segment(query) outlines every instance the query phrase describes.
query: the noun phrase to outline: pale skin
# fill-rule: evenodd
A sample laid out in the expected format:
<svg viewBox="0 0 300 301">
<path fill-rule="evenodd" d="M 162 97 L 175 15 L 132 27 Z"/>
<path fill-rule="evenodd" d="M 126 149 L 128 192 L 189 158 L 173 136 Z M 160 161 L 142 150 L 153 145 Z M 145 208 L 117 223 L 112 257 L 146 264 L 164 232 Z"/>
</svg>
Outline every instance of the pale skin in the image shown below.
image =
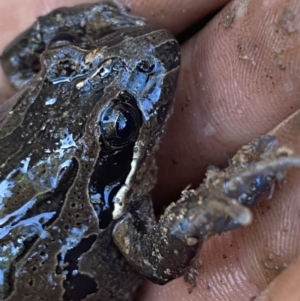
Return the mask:
<svg viewBox="0 0 300 301">
<path fill-rule="evenodd" d="M 179 80 L 175 112 L 158 155 L 159 175 L 158 184 L 153 196 L 158 204 L 176 200 L 180 190 L 192 183 L 197 185 L 201 180 L 208 164 L 225 165 L 228 158 L 238 147 L 271 130 L 289 115 L 300 109 L 300 18 L 300 2 L 296 0 L 243 0 L 229 2 L 224 0 L 146 1 L 121 1 L 129 6 L 134 14 L 142 15 L 158 26 L 166 28 L 177 35 L 212 12 L 220 10 L 203 29 L 194 33 L 182 46 L 182 67 Z M 251 226 L 212 238 L 205 243 L 200 253 L 204 266 L 200 269 L 196 287 L 191 294 L 187 293 L 188 286 L 181 278 L 161 287 L 147 283 L 139 299 L 144 301 L 211 300 L 248 300 L 252 297 L 259 296 L 254 300 L 291 301 L 300 300 L 300 260 L 297 252 L 300 246 L 300 203 L 297 197 L 300 193 L 300 171 L 294 170 L 288 174 L 286 183 L 276 190 L 272 200 L 265 200 L 255 209 L 253 222 Z M 74 0 L 50 0 L 46 1 L 26 0 L 12 0 L 0 2 L 1 26 L 0 53 L 7 43 L 26 28 L 40 15 L 45 14 L 57 7 L 92 1 Z M 14 93 L 1 74 L 0 85 L 1 102 Z M 294 141 L 295 132 L 300 132 L 300 125 L 290 130 L 277 132 Z M 293 145 L 300 155 L 299 138 Z"/>
</svg>

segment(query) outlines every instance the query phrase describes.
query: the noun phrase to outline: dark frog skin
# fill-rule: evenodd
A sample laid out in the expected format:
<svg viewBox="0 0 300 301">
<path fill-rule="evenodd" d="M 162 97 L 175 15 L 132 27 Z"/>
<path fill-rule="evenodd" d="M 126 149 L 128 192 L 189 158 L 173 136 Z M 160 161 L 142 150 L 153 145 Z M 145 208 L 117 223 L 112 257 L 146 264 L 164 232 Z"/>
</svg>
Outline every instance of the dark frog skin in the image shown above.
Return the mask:
<svg viewBox="0 0 300 301">
<path fill-rule="evenodd" d="M 284 168 L 291 164 L 291 152 L 276 147 L 276 137 L 262 136 L 239 150 L 225 170 L 210 168 L 203 184 L 197 189 L 184 190 L 181 199 L 168 207 L 157 223 L 149 194 L 155 183 L 156 169 L 154 157 L 172 109 L 180 62 L 179 44 L 167 31 L 150 26 L 144 19 L 132 16 L 113 4 L 97 3 L 57 9 L 39 19 L 4 50 L 1 59 L 3 69 L 14 87 L 20 91 L 0 108 L 0 300 L 13 301 L 27 300 L 100 301 L 133 300 L 144 276 L 161 285 L 184 274 L 193 282 L 191 267 L 204 240 L 214 234 L 234 229 L 251 221 L 251 208 L 274 187 L 274 181 L 284 177 Z"/>
</svg>

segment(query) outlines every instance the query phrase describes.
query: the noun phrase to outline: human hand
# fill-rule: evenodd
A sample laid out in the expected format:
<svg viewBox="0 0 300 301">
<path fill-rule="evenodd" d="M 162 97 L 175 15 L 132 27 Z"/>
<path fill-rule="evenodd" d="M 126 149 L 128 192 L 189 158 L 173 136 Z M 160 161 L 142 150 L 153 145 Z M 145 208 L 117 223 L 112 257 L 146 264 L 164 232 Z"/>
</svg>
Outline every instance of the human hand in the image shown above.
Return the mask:
<svg viewBox="0 0 300 301">
<path fill-rule="evenodd" d="M 299 96 L 299 55 L 300 37 L 298 31 L 300 24 L 296 16 L 300 9 L 299 2 L 275 1 L 257 1 L 233 1 L 228 4 L 198 32 L 182 45 L 182 64 L 174 116 L 172 117 L 168 133 L 160 151 L 158 163 L 160 167 L 159 182 L 155 195 L 160 200 L 168 200 L 178 192 L 175 187 L 185 188 L 189 183 L 198 184 L 200 176 L 209 164 L 219 166 L 226 163 L 229 154 L 233 154 L 236 149 L 256 137 L 267 132 L 300 107 Z M 254 220 L 251 226 L 214 237 L 205 243 L 200 253 L 204 265 L 199 271 L 198 282 L 191 295 L 187 295 L 186 286 L 181 278 L 163 287 L 157 287 L 151 284 L 141 300 L 249 300 L 266 288 L 264 300 L 298 300 L 300 293 L 298 287 L 300 271 L 299 259 L 268 286 L 277 275 L 292 261 L 297 258 L 299 245 L 299 183 L 299 171 L 294 171 L 289 173 L 286 183 L 276 190 L 272 200 L 263 201 L 254 211 Z M 288 127 L 284 126 L 275 132 L 283 142 L 293 141 L 295 150 L 299 150 L 299 129 L 300 125 L 299 121 Z M 198 1 L 191 13 L 190 21 L 197 10 L 204 11 Z M 174 16 L 175 21 L 182 19 Z M 201 5 L 205 6 L 207 2 L 203 1 Z"/>
</svg>

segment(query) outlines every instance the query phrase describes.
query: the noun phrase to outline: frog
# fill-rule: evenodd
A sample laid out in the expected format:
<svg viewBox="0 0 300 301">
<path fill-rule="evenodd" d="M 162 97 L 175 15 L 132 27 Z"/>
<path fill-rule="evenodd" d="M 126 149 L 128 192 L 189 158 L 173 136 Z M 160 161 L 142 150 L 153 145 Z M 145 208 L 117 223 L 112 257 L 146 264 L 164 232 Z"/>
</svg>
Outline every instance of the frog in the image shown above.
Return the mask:
<svg viewBox="0 0 300 301">
<path fill-rule="evenodd" d="M 173 35 L 166 30 L 154 27 L 143 18 L 129 14 L 125 9 L 109 2 L 101 2 L 59 8 L 37 19 L 35 23 L 6 47 L 1 57 L 1 65 L 11 84 L 18 92 L 0 107 L 0 299 L 7 301 L 33 300 L 84 301 L 100 300 L 105 301 L 134 300 L 145 277 L 160 285 L 187 274 L 191 283 L 195 281 L 192 271 L 201 246 L 209 237 L 250 224 L 252 219 L 251 209 L 266 195 L 272 195 L 276 182 L 284 179 L 287 166 L 300 166 L 300 160 L 291 149 L 279 146 L 274 135 L 263 135 L 238 150 L 224 170 L 209 166 L 203 183 L 195 189 L 189 187 L 183 190 L 179 200 L 170 204 L 157 221 L 150 195 L 156 181 L 157 169 L 155 155 L 166 130 L 167 122 L 172 113 L 180 65 L 180 45 Z"/>
</svg>

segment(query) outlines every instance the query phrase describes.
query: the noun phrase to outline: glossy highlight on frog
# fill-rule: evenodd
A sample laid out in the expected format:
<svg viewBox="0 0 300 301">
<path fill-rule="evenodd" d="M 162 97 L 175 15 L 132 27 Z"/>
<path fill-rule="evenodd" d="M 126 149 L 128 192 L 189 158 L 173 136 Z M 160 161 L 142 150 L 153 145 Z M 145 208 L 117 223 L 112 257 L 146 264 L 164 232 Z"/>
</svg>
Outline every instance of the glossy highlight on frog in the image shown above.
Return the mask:
<svg viewBox="0 0 300 301">
<path fill-rule="evenodd" d="M 11 100 L 6 112 L 1 115 L 0 147 L 1 255 L 2 260 L 0 291 L 1 300 L 84 300 L 88 296 L 105 300 L 125 300 L 124 293 L 138 285 L 137 274 L 129 267 L 112 241 L 112 231 L 116 220 L 123 215 L 131 200 L 142 189 L 147 193 L 153 180 L 146 175 L 152 172 L 151 155 L 155 150 L 159 133 L 164 130 L 165 121 L 170 113 L 179 68 L 180 58 L 178 43 L 168 32 L 151 28 L 143 19 L 131 16 L 114 5 L 101 3 L 59 9 L 39 19 L 32 27 L 6 48 L 3 54 L 3 67 L 14 86 L 19 89 L 23 88 L 22 93 Z"/>
<path fill-rule="evenodd" d="M 262 136 L 239 150 L 225 171 L 209 170 L 207 177 L 197 190 L 185 190 L 179 202 L 170 205 L 157 223 L 149 194 L 155 183 L 156 169 L 154 157 L 172 109 L 180 62 L 180 51 L 178 43 L 172 35 L 165 30 L 154 28 L 143 19 L 131 15 L 115 5 L 107 3 L 97 3 L 57 9 L 39 19 L 4 50 L 1 61 L 3 69 L 13 86 L 20 91 L 0 108 L 0 299 L 8 301 L 32 300 L 85 301 L 100 300 L 104 301 L 133 300 L 144 276 L 156 283 L 163 284 L 188 272 L 190 264 L 196 256 L 204 240 L 214 234 L 230 230 L 249 223 L 251 219 L 250 209 L 273 187 L 277 175 L 284 172 L 279 165 L 256 172 L 263 158 L 270 157 L 273 163 L 280 162 L 282 156 L 289 157 L 276 149 L 276 137 Z"/>
</svg>

